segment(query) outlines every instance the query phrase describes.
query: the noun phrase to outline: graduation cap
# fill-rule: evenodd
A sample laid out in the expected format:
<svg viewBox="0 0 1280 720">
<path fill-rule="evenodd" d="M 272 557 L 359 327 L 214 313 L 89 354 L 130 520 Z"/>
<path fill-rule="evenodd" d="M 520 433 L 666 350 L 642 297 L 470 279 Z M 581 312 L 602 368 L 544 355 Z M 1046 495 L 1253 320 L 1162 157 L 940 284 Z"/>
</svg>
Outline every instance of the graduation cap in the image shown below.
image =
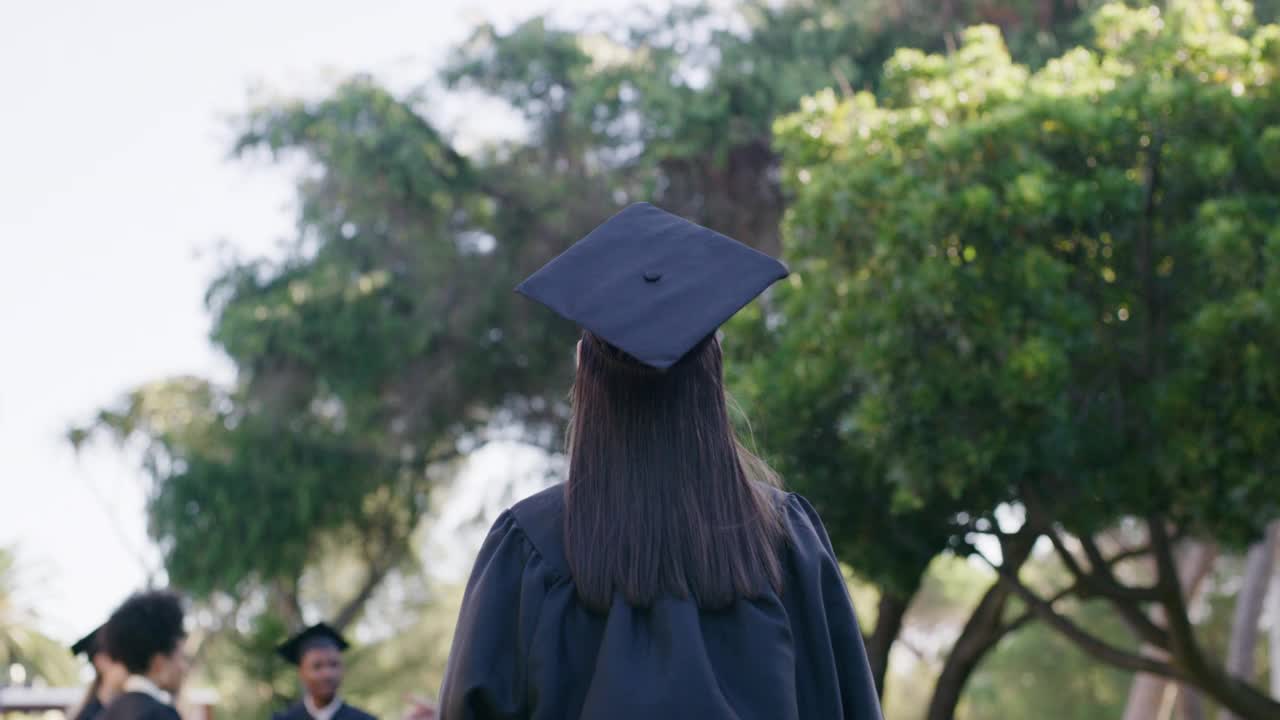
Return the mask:
<svg viewBox="0 0 1280 720">
<path fill-rule="evenodd" d="M 340 651 L 347 649 L 349 645 L 345 639 L 336 630 L 324 623 L 318 623 L 301 631 L 276 648 L 278 654 L 292 664 L 299 665 L 302 658 L 308 650 L 319 647 L 333 647 Z"/>
<path fill-rule="evenodd" d="M 789 273 L 782 263 L 735 240 L 646 203 L 636 203 L 619 212 L 520 284 L 515 291 L 543 304 L 646 365 L 661 370 L 668 369 L 769 286 Z"/>
<path fill-rule="evenodd" d="M 74 643 L 70 648 L 73 655 L 78 655 L 82 654 L 91 659 L 97 654 L 101 646 L 99 636 L 106 624 L 104 624 L 95 629 Z"/>
</svg>

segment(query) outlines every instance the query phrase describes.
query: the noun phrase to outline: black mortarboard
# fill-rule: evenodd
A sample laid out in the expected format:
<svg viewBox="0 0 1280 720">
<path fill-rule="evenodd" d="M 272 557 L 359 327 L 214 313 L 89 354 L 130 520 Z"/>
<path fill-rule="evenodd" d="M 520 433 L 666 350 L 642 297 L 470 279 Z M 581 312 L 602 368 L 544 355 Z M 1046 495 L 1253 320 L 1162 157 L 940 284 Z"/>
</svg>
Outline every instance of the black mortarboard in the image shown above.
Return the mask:
<svg viewBox="0 0 1280 720">
<path fill-rule="evenodd" d="M 318 623 L 299 632 L 278 647 L 277 652 L 285 659 L 291 663 L 297 665 L 307 650 L 320 646 L 335 647 L 340 651 L 347 649 L 348 643 L 337 631 L 324 623 Z"/>
<path fill-rule="evenodd" d="M 789 273 L 783 263 L 721 234 L 644 203 L 634 204 L 618 213 L 524 281 L 515 290 L 549 308 L 645 364 L 658 369 L 669 368 L 769 286 Z"/>
<path fill-rule="evenodd" d="M 104 626 L 99 626 L 73 644 L 70 649 L 73 655 L 78 655 L 82 654 L 91 659 L 99 651 L 100 645 L 100 634 Z"/>
</svg>

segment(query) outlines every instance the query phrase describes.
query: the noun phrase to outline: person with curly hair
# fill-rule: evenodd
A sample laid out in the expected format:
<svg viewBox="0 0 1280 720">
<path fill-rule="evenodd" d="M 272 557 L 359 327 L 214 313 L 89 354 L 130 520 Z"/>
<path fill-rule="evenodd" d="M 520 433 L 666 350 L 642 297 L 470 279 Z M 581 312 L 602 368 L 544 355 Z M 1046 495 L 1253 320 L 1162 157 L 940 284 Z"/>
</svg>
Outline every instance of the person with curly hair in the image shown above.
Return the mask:
<svg viewBox="0 0 1280 720">
<path fill-rule="evenodd" d="M 169 591 L 150 591 L 132 595 L 112 614 L 104 629 L 107 651 L 129 671 L 123 687 L 124 692 L 109 704 L 100 720 L 181 720 L 174 706 L 174 696 L 181 686 L 188 669 L 188 661 L 183 648 L 185 637 L 183 604 L 179 596 Z"/>
</svg>

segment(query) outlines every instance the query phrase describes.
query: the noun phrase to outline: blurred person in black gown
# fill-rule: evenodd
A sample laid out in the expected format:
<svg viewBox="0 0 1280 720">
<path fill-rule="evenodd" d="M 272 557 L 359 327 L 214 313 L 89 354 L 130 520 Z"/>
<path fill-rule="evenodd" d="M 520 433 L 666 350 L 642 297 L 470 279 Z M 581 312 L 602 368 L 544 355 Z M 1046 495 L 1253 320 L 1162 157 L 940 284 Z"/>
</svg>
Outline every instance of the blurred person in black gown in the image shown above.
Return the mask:
<svg viewBox="0 0 1280 720">
<path fill-rule="evenodd" d="M 732 429 L 724 388 L 719 326 L 788 271 L 782 264 L 729 238 L 644 203 L 620 212 L 516 288 L 583 328 L 573 391 L 566 482 L 517 503 L 497 519 L 480 551 L 466 590 L 440 696 L 442 720 L 520 719 L 880 720 L 881 712 L 859 627 L 837 559 L 816 511 L 803 497 L 781 491 L 768 468 L 739 444 Z"/>
<path fill-rule="evenodd" d="M 102 720 L 181 720 L 174 706 L 174 697 L 185 679 L 189 664 L 184 647 L 185 638 L 183 602 L 176 594 L 166 591 L 150 591 L 132 595 L 112 615 L 105 627 L 105 641 L 108 652 L 125 666 L 129 674 L 123 685 L 123 693 L 111 701 L 101 716 Z"/>
<path fill-rule="evenodd" d="M 128 675 L 128 671 L 106 651 L 105 644 L 101 641 L 104 636 L 102 625 L 71 645 L 73 655 L 85 655 L 94 668 L 94 678 L 79 706 L 68 714 L 75 720 L 95 720 L 104 710 L 106 705 L 119 694 Z"/>
<path fill-rule="evenodd" d="M 349 645 L 340 633 L 323 622 L 307 628 L 289 639 L 278 648 L 278 653 L 297 668 L 303 697 L 285 710 L 273 715 L 273 720 L 377 720 L 373 716 L 345 702 L 339 693 L 344 673 L 342 653 Z"/>
</svg>

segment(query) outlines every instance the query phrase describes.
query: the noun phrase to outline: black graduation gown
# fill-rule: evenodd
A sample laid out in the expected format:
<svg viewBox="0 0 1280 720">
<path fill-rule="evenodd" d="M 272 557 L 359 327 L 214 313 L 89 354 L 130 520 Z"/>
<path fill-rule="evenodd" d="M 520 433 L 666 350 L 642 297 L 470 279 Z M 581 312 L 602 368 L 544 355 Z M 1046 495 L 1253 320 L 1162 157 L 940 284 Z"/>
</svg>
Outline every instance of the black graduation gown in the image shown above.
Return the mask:
<svg viewBox="0 0 1280 720">
<path fill-rule="evenodd" d="M 105 708 L 95 692 L 88 700 L 76 715 L 74 720 L 96 720 Z"/>
<path fill-rule="evenodd" d="M 299 701 L 282 711 L 273 714 L 272 720 L 314 720 L 307 710 L 305 704 Z M 332 717 L 332 720 L 378 720 L 373 716 L 352 706 L 344 701 Z"/>
<path fill-rule="evenodd" d="M 148 694 L 139 692 L 127 692 L 110 701 L 104 712 L 99 716 L 100 720 L 181 720 L 180 716 L 173 707 L 157 700 Z"/>
<path fill-rule="evenodd" d="M 528 719 L 539 720 L 660 718 L 664 720 L 881 720 L 882 716 L 859 626 L 827 533 L 811 505 L 799 495 L 776 492 L 792 540 L 785 554 L 784 593 L 749 601 L 740 600 L 726 610 L 701 612 L 694 601 L 663 597 L 651 609 L 632 608 L 618 595 L 607 615 L 590 612 L 579 603 L 563 552 L 563 487 L 558 485 L 516 504 L 496 521 L 481 549 L 467 587 L 440 697 L 442 720 Z"/>
</svg>

